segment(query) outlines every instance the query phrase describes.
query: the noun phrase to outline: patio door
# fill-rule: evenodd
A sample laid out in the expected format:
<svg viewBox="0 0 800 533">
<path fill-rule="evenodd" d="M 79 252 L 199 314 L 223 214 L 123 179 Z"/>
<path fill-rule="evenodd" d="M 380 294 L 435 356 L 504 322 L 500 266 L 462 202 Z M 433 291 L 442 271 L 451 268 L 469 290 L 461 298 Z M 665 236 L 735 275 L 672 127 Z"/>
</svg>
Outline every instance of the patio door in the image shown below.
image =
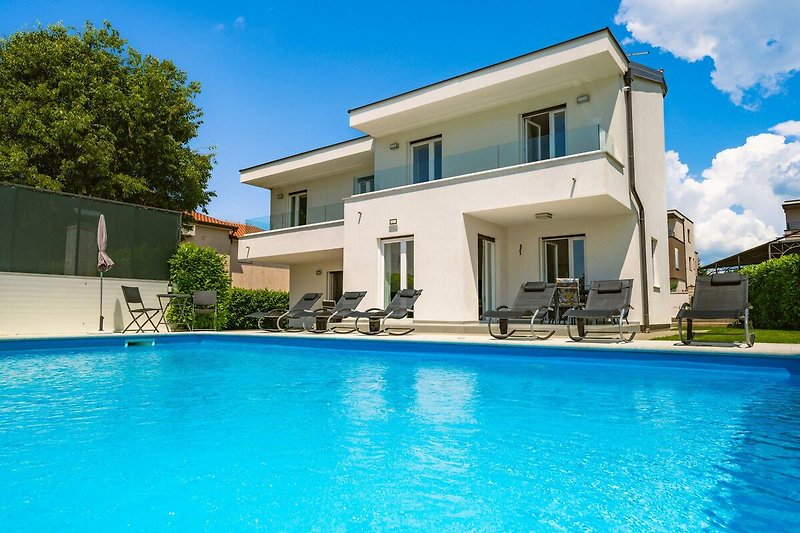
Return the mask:
<svg viewBox="0 0 800 533">
<path fill-rule="evenodd" d="M 494 238 L 481 235 L 478 235 L 478 304 L 478 315 L 481 319 L 485 311 L 496 309 L 496 244 Z"/>
<path fill-rule="evenodd" d="M 563 105 L 555 108 L 531 113 L 522 116 L 525 141 L 526 162 L 534 162 L 566 155 L 566 109 Z"/>
<path fill-rule="evenodd" d="M 388 305 L 394 297 L 401 289 L 414 288 L 414 242 L 412 236 L 396 239 L 389 239 L 382 241 L 382 247 L 384 278 L 384 306 Z"/>
<path fill-rule="evenodd" d="M 580 278 L 582 286 L 585 280 L 585 235 L 577 235 L 576 236 L 554 237 L 543 239 L 544 277 L 548 283 L 555 283 L 557 278 Z"/>
<path fill-rule="evenodd" d="M 328 274 L 328 280 L 327 295 L 328 299 L 339 301 L 343 293 L 343 271 L 330 271 Z"/>
<path fill-rule="evenodd" d="M 307 223 L 307 210 L 308 198 L 307 191 L 299 191 L 301 192 L 290 193 L 289 198 L 290 209 L 289 210 L 289 226 L 292 227 L 306 225 Z"/>
</svg>

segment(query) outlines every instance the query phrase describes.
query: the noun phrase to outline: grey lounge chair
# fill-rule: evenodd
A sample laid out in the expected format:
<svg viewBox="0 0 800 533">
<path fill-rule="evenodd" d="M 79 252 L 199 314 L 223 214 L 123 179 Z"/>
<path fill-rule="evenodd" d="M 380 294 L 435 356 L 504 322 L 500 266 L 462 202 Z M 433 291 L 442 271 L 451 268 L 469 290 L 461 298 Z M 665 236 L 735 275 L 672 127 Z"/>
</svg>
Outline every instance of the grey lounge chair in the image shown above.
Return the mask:
<svg viewBox="0 0 800 533">
<path fill-rule="evenodd" d="M 556 291 L 556 284 L 543 282 L 528 282 L 522 284 L 512 307 L 502 306 L 484 313 L 484 318 L 488 319 L 488 328 L 491 336 L 498 339 L 506 339 L 514 335 L 516 329 L 509 330 L 509 322 L 529 324 L 530 337 L 540 340 L 546 340 L 555 333 L 554 329 L 548 330 L 544 336 L 538 335 L 534 326 L 537 320 L 543 324 L 543 319 L 548 313 L 552 313 Z M 498 323 L 499 333 L 495 333 L 492 328 L 492 324 L 495 319 Z"/>
<path fill-rule="evenodd" d="M 192 330 L 201 330 L 201 328 L 196 328 L 195 325 L 197 316 L 202 315 L 207 315 L 212 317 L 213 321 L 213 328 L 203 328 L 212 332 L 217 330 L 217 313 L 218 309 L 217 302 L 217 291 L 212 290 L 210 291 L 194 291 L 192 298 L 193 302 Z"/>
<path fill-rule="evenodd" d="M 694 295 L 691 304 L 685 303 L 680 309 L 677 315 L 679 338 L 683 344 L 689 345 L 694 341 L 693 320 L 698 319 L 702 320 L 725 319 L 742 321 L 744 328 L 744 341 L 750 348 L 755 342 L 755 334 L 750 332 L 749 315 L 750 305 L 748 299 L 748 277 L 737 273 L 727 273 L 708 276 L 697 276 Z M 686 337 L 683 332 L 683 323 L 685 319 L 687 324 Z M 723 343 L 706 343 L 713 345 L 718 345 Z M 734 345 L 739 343 L 730 343 Z"/>
<path fill-rule="evenodd" d="M 386 327 L 386 321 L 390 319 L 402 319 L 412 314 L 414 304 L 421 294 L 423 290 L 407 289 L 401 289 L 385 309 L 373 308 L 363 311 L 355 311 L 349 314 L 349 318 L 356 318 L 355 328 L 340 326 L 336 326 L 331 329 L 337 333 L 350 333 L 357 331 L 366 335 L 376 335 L 382 333 L 397 335 L 404 335 L 412 332 L 416 328 L 410 327 Z M 359 329 L 359 323 L 360 319 L 366 319 L 369 326 L 367 330 Z"/>
<path fill-rule="evenodd" d="M 252 318 L 257 320 L 259 329 L 266 331 L 277 332 L 283 331 L 294 332 L 303 331 L 303 327 L 291 327 L 289 323 L 289 319 L 300 319 L 304 318 L 304 313 L 311 310 L 322 295 L 321 293 L 306 293 L 296 304 L 289 309 L 282 308 L 278 308 L 263 312 L 258 312 L 245 315 L 245 318 Z M 274 320 L 273 328 L 269 323 Z"/>
<path fill-rule="evenodd" d="M 323 333 L 330 330 L 331 324 L 340 323 L 342 319 L 350 317 L 366 295 L 366 291 L 352 292 L 345 292 L 332 309 L 327 309 L 323 308 L 304 312 L 304 327 L 306 331 L 316 333 Z"/>
<path fill-rule="evenodd" d="M 158 326 L 151 320 L 162 311 L 160 308 L 149 308 L 145 307 L 138 287 L 125 286 L 121 286 L 123 294 L 129 313 L 131 314 L 132 320 L 125 328 L 122 333 L 126 332 L 135 324 L 137 327 L 136 333 L 140 333 L 146 331 L 158 332 Z M 146 330 L 144 328 L 149 323 L 153 328 Z M 137 305 L 140 307 L 132 307 L 132 305 Z"/>
<path fill-rule="evenodd" d="M 587 338 L 611 338 L 618 341 L 625 342 L 632 341 L 636 333 L 635 329 L 631 330 L 631 324 L 626 328 L 623 323 L 627 323 L 628 312 L 633 308 L 630 304 L 633 280 L 629 279 L 618 280 L 596 281 L 592 283 L 585 305 L 576 307 L 566 312 L 568 336 L 574 341 L 578 342 Z M 602 325 L 598 327 L 587 327 L 586 320 L 601 321 Z M 573 327 L 577 328 L 577 333 L 573 332 Z"/>
</svg>

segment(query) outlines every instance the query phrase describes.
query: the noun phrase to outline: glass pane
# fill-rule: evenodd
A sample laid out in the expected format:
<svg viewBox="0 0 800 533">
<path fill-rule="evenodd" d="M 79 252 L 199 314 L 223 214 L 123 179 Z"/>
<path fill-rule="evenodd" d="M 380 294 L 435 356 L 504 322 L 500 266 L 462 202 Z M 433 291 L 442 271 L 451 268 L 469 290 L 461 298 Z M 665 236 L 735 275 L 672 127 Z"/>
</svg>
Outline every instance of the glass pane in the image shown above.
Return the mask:
<svg viewBox="0 0 800 533">
<path fill-rule="evenodd" d="M 299 195 L 298 221 L 298 225 L 305 225 L 307 222 L 307 210 L 308 198 L 306 194 Z"/>
<path fill-rule="evenodd" d="M 442 179 L 442 141 L 440 140 L 434 142 L 434 179 Z"/>
<path fill-rule="evenodd" d="M 400 289 L 400 242 L 393 242 L 391 243 L 384 243 L 384 290 L 385 300 L 384 305 L 388 305 L 391 300 Z"/>
<path fill-rule="evenodd" d="M 558 259 L 557 270 L 558 274 L 557 277 L 571 277 L 569 265 L 569 239 L 558 239 L 560 240 L 554 241 L 558 248 Z"/>
<path fill-rule="evenodd" d="M 548 283 L 555 283 L 557 277 L 557 254 L 558 256 L 557 246 L 551 242 L 545 242 L 545 253 L 546 277 Z"/>
<path fill-rule="evenodd" d="M 412 154 L 413 160 L 413 183 L 419 183 L 428 181 L 430 172 L 429 163 L 429 144 L 424 144 L 422 145 L 414 146 Z"/>
<path fill-rule="evenodd" d="M 290 196 L 290 215 L 289 226 L 293 226 L 297 225 L 298 214 L 297 213 L 297 206 L 298 200 L 297 196 Z"/>
<path fill-rule="evenodd" d="M 533 162 L 550 158 L 549 136 L 550 128 L 549 113 L 544 113 L 538 115 L 530 116 L 525 119 L 526 122 L 527 162 Z"/>
<path fill-rule="evenodd" d="M 566 134 L 565 111 L 558 111 L 553 114 L 554 130 L 553 136 L 554 146 L 554 157 L 566 156 Z"/>
<path fill-rule="evenodd" d="M 573 261 L 574 271 L 572 277 L 581 279 L 582 286 L 585 280 L 585 241 L 582 239 L 575 239 L 573 242 Z"/>
<path fill-rule="evenodd" d="M 406 288 L 414 289 L 414 240 L 410 240 L 406 242 L 406 271 L 407 273 Z"/>
</svg>

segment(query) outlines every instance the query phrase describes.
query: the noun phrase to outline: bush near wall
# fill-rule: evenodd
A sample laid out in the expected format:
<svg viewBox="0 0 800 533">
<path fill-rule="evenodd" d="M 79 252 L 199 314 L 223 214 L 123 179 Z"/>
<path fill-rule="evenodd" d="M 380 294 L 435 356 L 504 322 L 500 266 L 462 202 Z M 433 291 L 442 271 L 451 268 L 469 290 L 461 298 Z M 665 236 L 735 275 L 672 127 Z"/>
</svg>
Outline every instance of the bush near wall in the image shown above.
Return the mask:
<svg viewBox="0 0 800 533">
<path fill-rule="evenodd" d="M 776 329 L 800 329 L 800 255 L 790 255 L 779 258 L 772 259 L 759 264 L 746 267 L 741 270 L 742 274 L 749 276 L 749 299 L 752 306 L 751 314 L 755 328 Z"/>
<path fill-rule="evenodd" d="M 279 308 L 287 308 L 289 303 L 289 293 L 285 291 L 275 291 L 264 289 L 253 289 L 231 288 L 228 306 L 228 316 L 227 329 L 252 329 L 257 327 L 257 321 L 244 318 L 247 314 Z"/>
<path fill-rule="evenodd" d="M 178 293 L 191 294 L 196 291 L 207 290 L 217 290 L 218 309 L 217 316 L 217 329 L 225 329 L 228 317 L 228 304 L 231 287 L 230 275 L 227 270 L 225 258 L 209 247 L 203 247 L 187 242 L 180 244 L 176 252 L 169 260 L 170 272 L 170 280 L 174 291 Z M 211 328 L 213 319 L 206 315 L 197 316 L 197 322 L 194 326 L 200 328 Z"/>
</svg>

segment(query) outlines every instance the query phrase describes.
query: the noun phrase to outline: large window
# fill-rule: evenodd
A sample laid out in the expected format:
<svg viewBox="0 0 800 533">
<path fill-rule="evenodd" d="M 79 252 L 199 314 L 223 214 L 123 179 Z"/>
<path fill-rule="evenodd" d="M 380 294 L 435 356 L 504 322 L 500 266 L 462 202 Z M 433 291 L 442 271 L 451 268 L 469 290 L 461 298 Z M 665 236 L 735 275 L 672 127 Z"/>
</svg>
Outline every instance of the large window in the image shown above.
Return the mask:
<svg viewBox="0 0 800 533">
<path fill-rule="evenodd" d="M 414 288 L 414 244 L 412 236 L 395 239 L 382 240 L 382 249 L 384 269 L 384 305 L 388 305 L 391 300 L 401 289 Z"/>
<path fill-rule="evenodd" d="M 289 194 L 289 202 L 290 206 L 289 213 L 290 215 L 289 226 L 299 226 L 307 224 L 307 214 L 308 198 L 307 191 L 300 191 Z"/>
<path fill-rule="evenodd" d="M 412 177 L 413 183 L 420 183 L 442 178 L 442 140 L 440 136 L 411 143 L 412 171 Z"/>
<path fill-rule="evenodd" d="M 586 267 L 585 262 L 585 235 L 557 237 L 543 239 L 543 248 L 545 279 L 550 283 L 555 283 L 557 278 L 577 278 L 581 279 L 581 285 L 585 284 Z"/>
<path fill-rule="evenodd" d="M 370 176 L 356 178 L 355 183 L 355 187 L 354 194 L 363 194 L 375 191 L 375 181 L 374 174 Z"/>
<path fill-rule="evenodd" d="M 526 158 L 527 162 L 539 161 L 566 155 L 566 109 L 564 105 L 556 108 L 534 112 L 523 116 L 523 126 L 524 130 Z"/>
</svg>

